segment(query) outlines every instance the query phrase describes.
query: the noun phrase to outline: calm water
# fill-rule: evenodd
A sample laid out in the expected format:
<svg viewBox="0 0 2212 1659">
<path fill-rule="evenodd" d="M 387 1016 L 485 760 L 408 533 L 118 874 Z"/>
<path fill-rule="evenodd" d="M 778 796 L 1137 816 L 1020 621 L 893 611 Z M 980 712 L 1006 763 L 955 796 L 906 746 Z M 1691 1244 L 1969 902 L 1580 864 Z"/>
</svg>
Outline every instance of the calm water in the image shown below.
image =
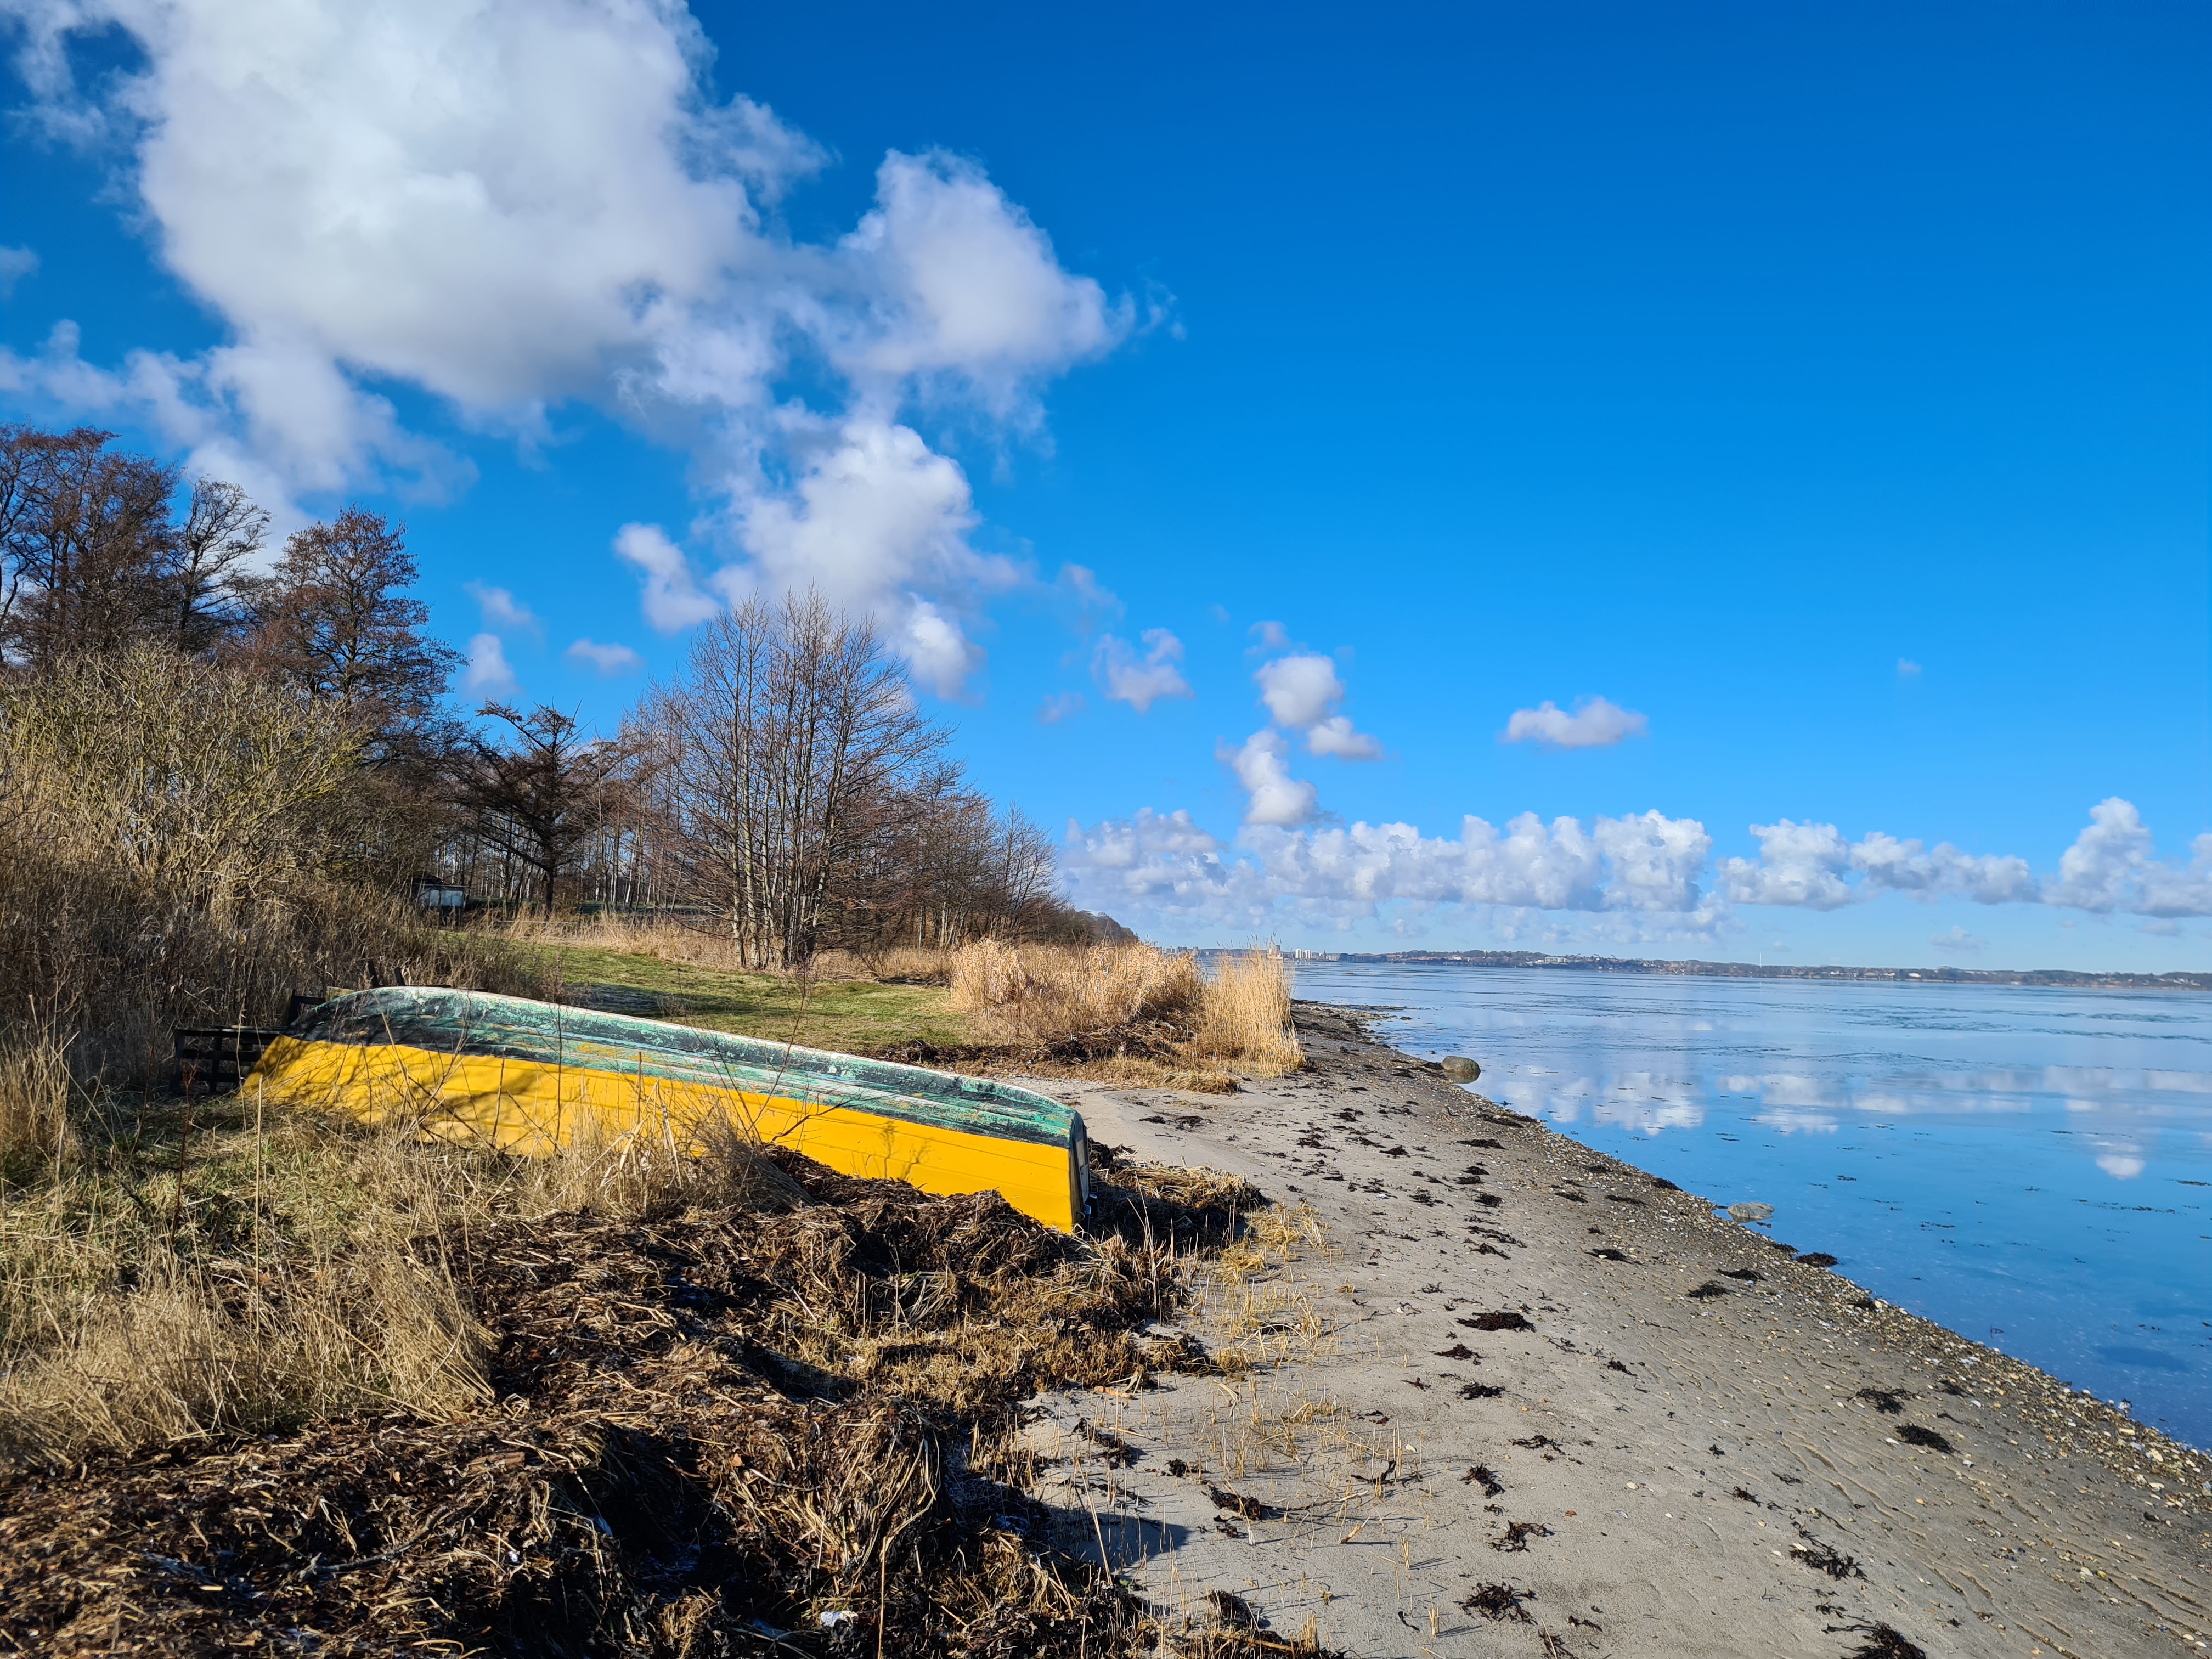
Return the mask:
<svg viewBox="0 0 2212 1659">
<path fill-rule="evenodd" d="M 1394 1009 L 1380 1032 L 1412 1053 L 1468 1054 L 1485 1068 L 1480 1091 L 1722 1204 L 1754 1199 L 1775 1206 L 1771 1236 L 1840 1258 L 1840 1270 L 1879 1296 L 2133 1408 L 2140 1418 L 2200 1447 L 2212 1445 L 2212 996 L 2188 994 L 1691 979 L 1566 971 L 1300 963 L 1298 995 Z"/>
</svg>

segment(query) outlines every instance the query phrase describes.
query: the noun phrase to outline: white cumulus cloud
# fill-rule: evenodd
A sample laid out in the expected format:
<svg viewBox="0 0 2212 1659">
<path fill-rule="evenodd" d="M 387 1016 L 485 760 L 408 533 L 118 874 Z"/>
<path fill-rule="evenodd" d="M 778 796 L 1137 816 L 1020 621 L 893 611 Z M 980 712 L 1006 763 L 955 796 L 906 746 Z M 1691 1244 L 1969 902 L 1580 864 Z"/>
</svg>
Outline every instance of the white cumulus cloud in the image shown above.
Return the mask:
<svg viewBox="0 0 2212 1659">
<path fill-rule="evenodd" d="M 1370 735 L 1356 731 L 1349 717 L 1337 714 L 1315 723 L 1305 733 L 1305 745 L 1310 754 L 1360 761 L 1382 759 L 1384 752 L 1381 742 Z"/>
<path fill-rule="evenodd" d="M 2032 899 L 2037 895 L 2027 860 L 2014 855 L 1968 855 L 1946 842 L 1926 852 L 1918 840 L 1899 840 L 1878 830 L 1866 835 L 1850 849 L 1850 867 L 1863 873 L 1868 891 L 1898 890 L 1926 899 L 1958 895 L 1988 905 Z"/>
<path fill-rule="evenodd" d="M 27 246 L 21 247 L 0 246 L 0 299 L 9 298 L 18 282 L 35 273 L 40 264 L 36 252 Z"/>
<path fill-rule="evenodd" d="M 1843 875 L 1850 868 L 1850 848 L 1834 824 L 1797 823 L 1785 817 L 1772 825 L 1752 825 L 1752 832 L 1760 843 L 1756 860 L 1732 858 L 1723 860 L 1718 868 L 1724 894 L 1736 902 L 1797 906 L 1822 911 L 1850 904 L 1858 895 Z"/>
<path fill-rule="evenodd" d="M 517 678 L 505 656 L 503 643 L 497 635 L 487 632 L 476 635 L 470 642 L 468 659 L 461 678 L 462 689 L 469 696 L 493 700 L 511 697 L 519 689 Z"/>
<path fill-rule="evenodd" d="M 917 156 L 892 153 L 878 172 L 877 206 L 839 246 L 863 301 L 829 322 L 835 356 L 855 375 L 893 386 L 913 379 L 957 380 L 1000 416 L 1021 416 L 1036 377 L 1110 349 L 1130 331 L 1134 306 L 1126 298 L 1111 303 L 1097 282 L 1063 271 L 1046 234 L 971 164 L 944 155 Z"/>
<path fill-rule="evenodd" d="M 1110 634 L 1101 636 L 1093 655 L 1093 673 L 1108 700 L 1127 702 L 1142 715 L 1154 702 L 1165 698 L 1190 698 L 1194 693 L 1176 665 L 1182 659 L 1183 647 L 1178 638 L 1166 629 L 1152 629 L 1142 633 L 1145 652 L 1140 658 L 1130 643 Z"/>
<path fill-rule="evenodd" d="M 1563 711 L 1547 699 L 1534 709 L 1518 709 L 1512 714 L 1499 740 L 1505 743 L 1534 742 L 1551 748 L 1571 749 L 1613 745 L 1626 738 L 1647 736 L 1649 722 L 1645 714 L 1621 708 L 1601 696 L 1578 700 L 1572 712 Z"/>
<path fill-rule="evenodd" d="M 526 604 L 517 600 L 508 589 L 474 580 L 465 583 L 465 590 L 477 601 L 485 625 L 490 629 L 536 634 L 541 631 L 541 623 Z"/>
<path fill-rule="evenodd" d="M 1316 653 L 1299 653 L 1266 663 L 1253 676 L 1261 689 L 1261 699 L 1276 724 L 1291 730 L 1304 730 L 1323 719 L 1344 696 L 1345 690 L 1333 659 Z"/>
<path fill-rule="evenodd" d="M 1273 730 L 1265 728 L 1251 735 L 1242 746 L 1218 745 L 1217 757 L 1231 767 L 1249 799 L 1243 821 L 1248 824 L 1281 827 L 1300 824 L 1313 817 L 1317 808 L 1317 791 L 1312 783 L 1291 778 L 1285 762 L 1289 746 L 1286 738 Z"/>
<path fill-rule="evenodd" d="M 1283 911 L 1340 921 L 1374 916 L 1392 906 L 1474 905 L 1551 911 L 1607 912 L 1660 919 L 1689 931 L 1709 931 L 1721 918 L 1697 886 L 1711 844 L 1701 825 L 1652 813 L 1637 818 L 1542 821 L 1527 813 L 1499 827 L 1468 816 L 1456 837 L 1429 837 L 1406 823 L 1304 828 L 1292 799 L 1274 820 L 1252 819 L 1236 848 L 1219 842 L 1181 813 L 1165 817 L 1150 812 L 1087 828 L 1072 824 L 1061 856 L 1063 872 L 1079 902 L 1167 920 L 1225 926 L 1254 925 Z M 1282 745 L 1281 734 L 1264 731 L 1230 757 L 1252 767 L 1255 805 L 1286 781 L 1263 770 L 1270 744 Z"/>
<path fill-rule="evenodd" d="M 1976 855 L 1873 832 L 1853 843 L 1832 824 L 1787 820 L 1753 827 L 1759 856 L 1712 860 L 1713 840 L 1700 822 L 1660 813 L 1545 820 L 1526 812 L 1498 825 L 1469 814 L 1454 836 L 1426 836 L 1409 823 L 1321 824 L 1313 787 L 1288 775 L 1289 738 L 1270 727 L 1217 751 L 1246 790 L 1250 805 L 1234 846 L 1214 840 L 1185 815 L 1144 813 L 1087 828 L 1073 824 L 1061 858 L 1063 876 L 1079 902 L 1172 923 L 1246 927 L 1291 915 L 1340 925 L 1382 916 L 1401 933 L 1438 908 L 1484 907 L 1498 935 L 1554 946 L 1578 942 L 1578 934 L 1552 917 L 1581 912 L 1616 943 L 1714 934 L 1738 927 L 1732 905 L 1771 905 L 1832 910 L 1898 891 L 1923 901 L 1962 897 L 1983 903 L 2040 903 L 2136 914 L 2160 933 L 2177 927 L 2172 917 L 2212 915 L 2212 833 L 2197 837 L 2187 865 L 2159 860 L 2131 805 L 2117 799 L 2102 803 L 2055 877 L 2039 882 L 2019 857 Z M 1973 952 L 1986 941 L 1956 925 L 1929 940 L 1937 950 Z"/>
<path fill-rule="evenodd" d="M 1287 731 L 1304 732 L 1306 750 L 1314 755 L 1353 760 L 1381 759 L 1383 747 L 1374 737 L 1357 731 L 1349 717 L 1335 713 L 1346 691 L 1332 658 L 1301 652 L 1263 664 L 1253 676 L 1273 723 Z"/>
<path fill-rule="evenodd" d="M 590 666 L 601 675 L 613 676 L 637 672 L 644 665 L 642 657 L 633 648 L 619 643 L 601 643 L 585 637 L 578 639 L 570 645 L 566 654 L 573 660 Z"/>
<path fill-rule="evenodd" d="M 2191 857 L 2186 866 L 2157 860 L 2152 835 L 2132 803 L 2114 796 L 2092 808 L 2091 822 L 2061 857 L 2057 873 L 2045 887 L 2045 902 L 2099 913 L 2124 912 L 2160 918 L 2212 915 L 2212 833 L 2200 834 L 2191 844 Z"/>
<path fill-rule="evenodd" d="M 633 523 L 622 526 L 612 544 L 617 556 L 640 570 L 642 580 L 641 605 L 647 622 L 659 632 L 672 634 L 702 623 L 720 610 L 721 601 L 699 589 L 686 556 L 658 526 Z"/>
<path fill-rule="evenodd" d="M 1947 842 L 1930 848 L 1875 830 L 1850 843 L 1834 824 L 1780 821 L 1750 827 L 1760 847 L 1757 859 L 1729 858 L 1717 866 L 1723 892 L 1734 902 L 1831 910 L 1895 891 L 1927 902 L 1960 896 L 1983 904 L 2033 902 L 2095 912 L 2160 917 L 2212 915 L 2212 832 L 2196 837 L 2187 865 L 2158 859 L 2150 831 L 2132 804 L 2116 796 L 2093 808 L 2090 824 L 2061 857 L 2057 875 L 2039 881 L 2023 856 L 1967 854 Z"/>
<path fill-rule="evenodd" d="M 0 351 L 0 390 L 57 413 L 141 420 L 204 471 L 234 478 L 271 503 L 386 482 L 436 495 L 466 486 L 470 465 L 403 424 L 380 382 L 426 392 L 466 428 L 544 441 L 568 402 L 596 404 L 658 438 L 688 446 L 714 502 L 701 552 L 743 568 L 698 583 L 647 580 L 647 620 L 672 629 L 712 613 L 701 588 L 815 584 L 876 615 L 926 678 L 949 689 L 975 667 L 974 613 L 1008 571 L 968 544 L 975 520 L 962 469 L 918 434 L 919 413 L 1037 434 L 1045 381 L 1118 345 L 1138 325 L 1133 302 L 1061 266 L 1046 233 L 971 162 L 941 154 L 887 153 L 876 171 L 873 203 L 846 235 L 797 241 L 768 210 L 824 161 L 823 150 L 757 102 L 712 89 L 713 47 L 681 0 L 391 0 L 366 9 L 342 0 L 6 0 L 33 122 L 125 159 L 119 181 L 167 270 L 222 322 L 220 343 L 191 356 L 133 350 L 112 367 L 82 362 L 73 325 L 28 356 Z M 72 48 L 102 35 L 130 48 L 135 66 L 78 84 Z"/>
</svg>

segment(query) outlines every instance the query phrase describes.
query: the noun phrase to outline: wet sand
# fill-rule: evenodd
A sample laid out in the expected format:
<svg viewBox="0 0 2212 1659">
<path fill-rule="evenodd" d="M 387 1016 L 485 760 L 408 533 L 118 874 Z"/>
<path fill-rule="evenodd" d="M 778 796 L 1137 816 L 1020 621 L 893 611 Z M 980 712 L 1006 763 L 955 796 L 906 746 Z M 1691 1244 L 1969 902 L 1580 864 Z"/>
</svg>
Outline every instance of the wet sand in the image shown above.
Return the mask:
<svg viewBox="0 0 2212 1659">
<path fill-rule="evenodd" d="M 1031 1429 L 1072 1549 L 1103 1550 L 1164 1612 L 1317 1637 L 1333 1649 L 1364 1655 L 2069 1655 L 2212 1652 L 2212 1464 L 2029 1367 L 1893 1308 L 1650 1176 L 1449 1083 L 1434 1066 L 1377 1045 L 1345 1011 L 1298 1006 L 1310 1069 L 1225 1097 L 1043 1081 L 1084 1112 L 1094 1140 L 1152 1159 L 1242 1173 L 1305 1227 L 1246 1279 L 1218 1285 L 1184 1328 L 1214 1352 L 1263 1362 L 1218 1377 L 1162 1374 L 1153 1386 L 1047 1397 Z"/>
</svg>

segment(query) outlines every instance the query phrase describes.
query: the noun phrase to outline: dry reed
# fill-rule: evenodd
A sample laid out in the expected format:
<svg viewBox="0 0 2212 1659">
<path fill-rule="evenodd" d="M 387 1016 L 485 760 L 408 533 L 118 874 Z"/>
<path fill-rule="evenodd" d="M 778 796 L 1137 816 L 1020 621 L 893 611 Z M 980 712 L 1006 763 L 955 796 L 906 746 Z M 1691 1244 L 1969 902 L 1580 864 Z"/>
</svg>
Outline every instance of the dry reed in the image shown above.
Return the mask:
<svg viewBox="0 0 2212 1659">
<path fill-rule="evenodd" d="M 72 1085 L 63 1045 L 49 1033 L 33 1027 L 0 1035 L 0 1181 L 22 1178 L 35 1168 L 72 1161 L 80 1146 L 69 1110 Z"/>
<path fill-rule="evenodd" d="M 1220 957 L 1200 999 L 1193 1046 L 1200 1054 L 1239 1063 L 1256 1076 L 1277 1076 L 1297 1069 L 1304 1060 L 1291 1024 L 1292 973 L 1289 961 L 1272 944 L 1264 951 Z"/>
<path fill-rule="evenodd" d="M 953 1006 L 978 1017 L 984 1028 L 1009 1039 L 1046 1040 L 1090 1036 L 1148 1022 L 1187 1020 L 1205 986 L 1195 958 L 1144 944 L 1079 947 L 1053 945 L 1014 946 L 988 939 L 957 951 L 950 967 Z"/>
<path fill-rule="evenodd" d="M 1291 1022 L 1291 978 L 1289 962 L 1277 949 L 1221 957 L 1209 975 L 1194 954 L 1168 952 L 1149 945 L 1014 946 L 987 939 L 953 954 L 949 975 L 955 1006 L 969 1013 L 981 1034 L 1003 1041 L 1048 1043 L 1127 1034 L 1136 1038 L 1153 1069 L 1176 1054 L 1199 1063 L 1218 1062 L 1257 1077 L 1293 1071 L 1304 1061 Z"/>
</svg>

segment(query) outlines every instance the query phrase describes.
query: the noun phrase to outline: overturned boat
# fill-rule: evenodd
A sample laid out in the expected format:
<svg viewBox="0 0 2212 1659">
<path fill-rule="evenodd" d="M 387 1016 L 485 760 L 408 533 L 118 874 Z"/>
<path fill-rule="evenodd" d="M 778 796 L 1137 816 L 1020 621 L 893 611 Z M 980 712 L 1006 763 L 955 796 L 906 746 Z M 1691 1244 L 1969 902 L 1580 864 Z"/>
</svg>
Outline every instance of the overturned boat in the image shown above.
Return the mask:
<svg viewBox="0 0 2212 1659">
<path fill-rule="evenodd" d="M 999 1191 L 1013 1207 L 1049 1226 L 1073 1231 L 1084 1213 L 1088 1188 L 1084 1121 L 1074 1110 L 1034 1092 L 996 1082 L 616 1014 L 476 992 L 395 986 L 343 994 L 307 1009 L 268 1044 L 247 1081 L 273 1099 L 385 1123 L 410 1122 L 440 1138 L 532 1156 L 641 1134 L 692 1147 L 703 1124 L 722 1117 L 741 1134 L 789 1148 L 848 1176 L 902 1180 L 937 1195 Z"/>
</svg>

